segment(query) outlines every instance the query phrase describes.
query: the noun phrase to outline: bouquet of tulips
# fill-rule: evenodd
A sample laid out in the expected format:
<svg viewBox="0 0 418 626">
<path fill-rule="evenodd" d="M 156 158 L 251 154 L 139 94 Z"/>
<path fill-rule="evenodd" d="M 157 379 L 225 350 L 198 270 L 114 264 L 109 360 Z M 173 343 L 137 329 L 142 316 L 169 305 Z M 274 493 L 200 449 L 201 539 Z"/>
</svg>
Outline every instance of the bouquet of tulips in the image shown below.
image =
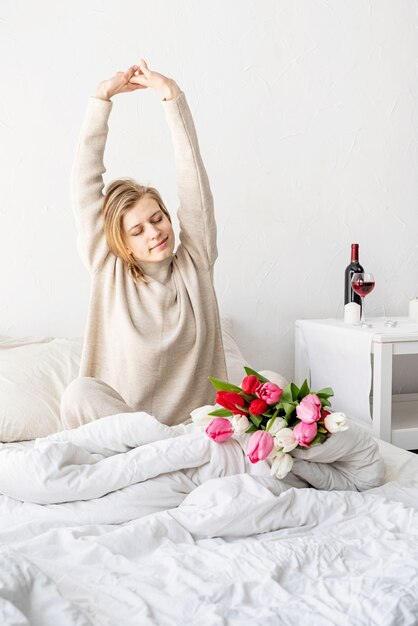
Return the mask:
<svg viewBox="0 0 418 626">
<path fill-rule="evenodd" d="M 299 389 L 293 382 L 283 389 L 249 367 L 244 367 L 246 375 L 242 381 L 241 387 L 210 377 L 211 382 L 217 391 L 216 404 L 221 407 L 206 413 L 206 420 L 210 420 L 205 430 L 208 436 L 220 444 L 235 434 L 252 433 L 248 443 L 247 454 L 252 464 L 268 458 L 272 460 L 271 473 L 280 479 L 284 478 L 293 466 L 293 457 L 288 453 L 297 447 L 304 448 L 323 443 L 332 433 L 348 429 L 344 413 L 333 413 L 328 410 L 331 405 L 329 399 L 333 394 L 333 390 L 327 387 L 312 394 L 306 379 Z M 207 409 L 214 407 L 201 407 Z"/>
</svg>

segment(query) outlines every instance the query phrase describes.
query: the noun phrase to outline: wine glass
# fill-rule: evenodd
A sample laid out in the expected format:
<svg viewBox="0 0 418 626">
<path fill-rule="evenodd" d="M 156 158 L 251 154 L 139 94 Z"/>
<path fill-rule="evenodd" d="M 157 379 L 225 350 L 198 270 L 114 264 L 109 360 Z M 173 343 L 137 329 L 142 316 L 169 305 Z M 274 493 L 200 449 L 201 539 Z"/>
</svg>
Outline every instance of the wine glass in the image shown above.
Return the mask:
<svg viewBox="0 0 418 626">
<path fill-rule="evenodd" d="M 361 325 L 364 326 L 370 326 L 365 319 L 364 298 L 374 289 L 375 285 L 375 280 L 372 273 L 360 272 L 362 273 L 354 273 L 351 280 L 351 285 L 354 292 L 361 297 L 362 304 Z"/>
</svg>

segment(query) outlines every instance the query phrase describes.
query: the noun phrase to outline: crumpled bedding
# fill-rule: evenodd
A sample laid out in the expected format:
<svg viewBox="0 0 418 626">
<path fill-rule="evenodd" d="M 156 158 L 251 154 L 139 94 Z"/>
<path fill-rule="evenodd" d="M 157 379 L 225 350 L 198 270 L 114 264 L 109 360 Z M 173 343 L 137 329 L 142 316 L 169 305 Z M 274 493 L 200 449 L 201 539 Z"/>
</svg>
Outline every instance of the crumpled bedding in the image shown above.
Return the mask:
<svg viewBox="0 0 418 626">
<path fill-rule="evenodd" d="M 396 481 L 359 492 L 356 488 L 381 481 L 381 461 L 374 440 L 357 432 L 355 425 L 348 431 L 334 434 L 321 448 L 298 451 L 294 472 L 282 482 L 270 476 L 268 462 L 251 465 L 245 455 L 246 438 L 215 444 L 193 424 L 170 429 L 145 414 L 122 414 L 35 441 L 32 447 L 9 444 L 0 448 L 0 491 L 9 495 L 0 496 L 0 623 L 4 625 L 81 626 L 193 625 L 264 626 L 311 624 L 329 626 L 352 624 L 384 626 L 417 624 L 418 600 L 418 480 Z M 335 485 L 332 491 L 310 488 L 307 479 L 317 484 Z"/>
<path fill-rule="evenodd" d="M 109 416 L 73 430 L 68 430 L 35 440 L 33 448 L 5 445 L 0 448 L 0 493 L 22 501 L 43 504 L 95 499 L 127 487 L 178 471 L 183 470 L 186 483 L 193 488 L 212 478 L 245 473 L 269 475 L 269 466 L 266 461 L 251 465 L 245 453 L 249 435 L 238 436 L 220 444 L 214 442 L 194 423 L 170 427 L 160 423 L 155 417 L 143 412 L 135 412 Z M 348 431 L 334 433 L 325 443 L 308 449 L 297 449 L 292 452 L 295 459 L 292 472 L 282 484 L 303 487 L 308 485 L 327 490 L 365 490 L 382 484 L 385 467 L 379 453 L 377 444 L 370 435 L 353 423 Z"/>
<path fill-rule="evenodd" d="M 84 507 L 130 491 L 134 486 L 97 500 L 55 505 L 23 504 L 6 497 L 0 498 L 0 541 L 10 545 L 1 549 L 0 586 L 0 620 L 3 625 L 84 626 L 191 625 L 265 626 L 311 624 L 318 626 L 344 626 L 348 624 L 391 626 L 416 624 L 418 605 L 418 481 L 398 481 L 365 492 L 343 491 L 322 491 L 308 488 L 279 490 L 280 481 L 274 482 L 264 476 L 238 474 L 209 480 L 189 493 L 177 507 L 149 514 L 123 524 L 105 522 L 94 521 L 91 510 Z M 124 507 L 124 501 L 109 500 L 108 505 Z"/>
</svg>

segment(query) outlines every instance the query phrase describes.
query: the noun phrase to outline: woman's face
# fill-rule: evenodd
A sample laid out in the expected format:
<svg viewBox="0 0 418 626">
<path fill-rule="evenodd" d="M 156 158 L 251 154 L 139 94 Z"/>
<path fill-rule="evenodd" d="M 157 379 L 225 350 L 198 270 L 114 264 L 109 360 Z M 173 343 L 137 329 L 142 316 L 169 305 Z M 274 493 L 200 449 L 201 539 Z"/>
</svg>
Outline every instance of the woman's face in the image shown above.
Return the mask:
<svg viewBox="0 0 418 626">
<path fill-rule="evenodd" d="M 171 224 L 169 220 L 160 208 L 156 200 L 148 196 L 143 196 L 123 217 L 123 225 L 124 237 L 128 251 L 131 252 L 138 261 L 160 261 L 172 255 L 174 248 L 174 233 Z"/>
</svg>

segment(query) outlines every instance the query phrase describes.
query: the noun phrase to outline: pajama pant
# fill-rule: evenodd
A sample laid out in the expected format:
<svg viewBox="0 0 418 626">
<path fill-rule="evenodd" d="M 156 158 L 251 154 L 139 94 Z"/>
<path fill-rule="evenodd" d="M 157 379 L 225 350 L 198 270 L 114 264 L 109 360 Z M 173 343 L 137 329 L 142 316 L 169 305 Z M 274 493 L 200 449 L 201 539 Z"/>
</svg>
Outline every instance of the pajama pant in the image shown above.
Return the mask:
<svg viewBox="0 0 418 626">
<path fill-rule="evenodd" d="M 120 394 L 108 384 L 96 378 L 90 377 L 80 377 L 73 380 L 65 390 L 61 399 L 61 419 L 64 429 L 71 429 L 104 417 L 111 415 L 141 411 L 142 407 L 132 407 L 128 405 Z M 283 387 L 287 386 L 287 381 L 280 375 L 272 371 L 264 370 L 259 373 Z M 183 423 L 189 423 L 192 419 L 188 419 Z"/>
<path fill-rule="evenodd" d="M 141 409 L 131 407 L 127 404 L 120 394 L 109 385 L 101 380 L 91 377 L 80 377 L 73 380 L 65 390 L 62 396 L 60 405 L 61 419 L 64 429 L 72 429 L 104 417 L 121 413 L 127 413 L 136 412 Z"/>
</svg>

